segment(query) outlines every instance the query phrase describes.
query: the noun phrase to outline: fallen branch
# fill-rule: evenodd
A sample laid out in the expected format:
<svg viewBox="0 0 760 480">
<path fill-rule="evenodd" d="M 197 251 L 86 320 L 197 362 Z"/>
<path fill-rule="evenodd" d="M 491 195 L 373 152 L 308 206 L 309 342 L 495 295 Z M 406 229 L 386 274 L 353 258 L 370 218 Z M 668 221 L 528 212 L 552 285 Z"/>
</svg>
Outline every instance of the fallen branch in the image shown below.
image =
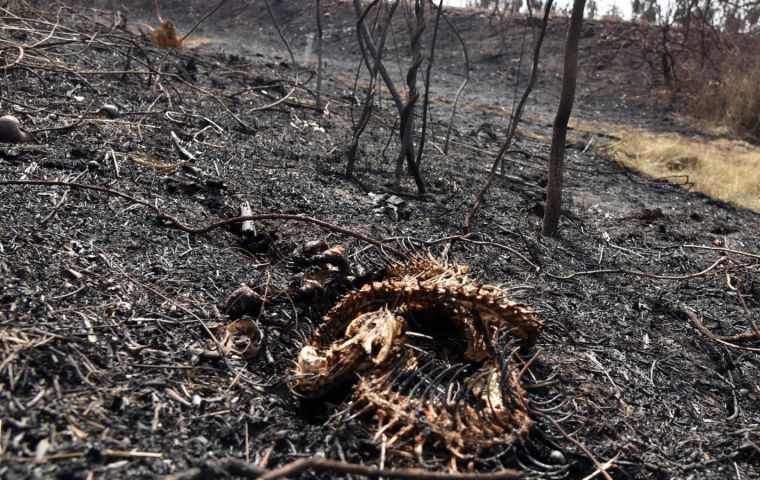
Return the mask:
<svg viewBox="0 0 760 480">
<path fill-rule="evenodd" d="M 297 214 L 265 213 L 233 217 L 196 227 L 187 224 L 150 203 L 119 191 L 100 186 L 53 180 L 0 180 L 0 185 L 29 185 L 60 186 L 105 193 L 145 207 L 152 211 L 158 219 L 165 221 L 182 231 L 192 234 L 202 234 L 226 226 L 250 221 L 273 220 L 293 221 L 313 224 L 321 227 L 362 241 L 401 258 L 406 255 L 386 245 L 397 237 L 377 239 L 353 230 L 312 217 Z M 664 275 L 623 268 L 605 269 L 575 272 L 565 275 L 556 274 L 546 270 L 512 247 L 495 242 L 471 239 L 469 235 L 461 236 L 457 235 L 429 241 L 415 240 L 423 244 L 432 245 L 444 242 L 460 241 L 477 245 L 492 246 L 514 254 L 537 272 L 542 272 L 549 277 L 556 280 L 569 280 L 577 277 L 604 274 L 625 274 L 661 280 L 685 280 L 707 275 L 725 262 L 730 262 L 737 268 L 751 268 L 760 266 L 756 264 L 747 265 L 737 264 L 729 258 L 724 256 L 719 258 L 712 264 L 701 271 L 680 275 Z"/>
<path fill-rule="evenodd" d="M 721 251 L 746 256 L 760 260 L 760 255 L 742 251 L 728 248 L 724 247 L 717 247 L 700 245 L 686 244 L 683 248 L 701 249 L 708 250 Z"/>
<path fill-rule="evenodd" d="M 143 206 L 152 211 L 159 220 L 165 221 L 182 231 L 192 234 L 203 234 L 222 227 L 247 221 L 276 220 L 292 221 L 308 223 L 358 239 L 375 246 L 386 252 L 402 257 L 402 253 L 392 248 L 385 246 L 383 241 L 368 236 L 353 230 L 342 227 L 328 222 L 304 215 L 273 213 L 258 214 L 229 218 L 198 227 L 194 227 L 184 223 L 175 217 L 166 213 L 161 209 L 146 201 L 116 190 L 100 186 L 53 180 L 0 180 L 0 185 L 28 185 L 61 186 L 84 190 L 96 191 L 120 198 L 129 202 Z"/>
<path fill-rule="evenodd" d="M 748 347 L 734 344 L 724 339 L 732 337 L 722 337 L 714 334 L 704 325 L 694 311 L 682 303 L 679 303 L 680 310 L 685 313 L 694 326 L 701 332 L 710 339 L 716 342 L 731 348 L 754 352 L 760 352 L 760 348 Z M 754 333 L 752 333 L 753 337 Z"/>
<path fill-rule="evenodd" d="M 172 140 L 174 144 L 178 150 L 180 154 L 180 156 L 190 161 L 195 161 L 196 157 L 183 146 L 180 140 L 174 131 L 171 131 L 170 134 Z"/>
<path fill-rule="evenodd" d="M 760 264 L 737 264 L 728 257 L 721 257 L 708 267 L 698 272 L 680 275 L 650 273 L 645 271 L 621 268 L 591 270 L 575 272 L 565 275 L 550 272 L 544 269 L 514 248 L 497 242 L 473 239 L 470 235 L 455 235 L 427 241 L 416 239 L 412 240 L 427 245 L 431 245 L 448 242 L 447 246 L 455 241 L 459 241 L 476 245 L 491 246 L 508 252 L 516 256 L 536 271 L 540 272 L 553 279 L 562 281 L 572 279 L 576 277 L 606 274 L 620 274 L 637 276 L 661 280 L 685 280 L 704 276 L 716 269 L 720 265 L 726 262 L 732 263 L 736 268 L 755 267 L 760 267 Z M 382 241 L 396 240 L 396 236 Z"/>
</svg>

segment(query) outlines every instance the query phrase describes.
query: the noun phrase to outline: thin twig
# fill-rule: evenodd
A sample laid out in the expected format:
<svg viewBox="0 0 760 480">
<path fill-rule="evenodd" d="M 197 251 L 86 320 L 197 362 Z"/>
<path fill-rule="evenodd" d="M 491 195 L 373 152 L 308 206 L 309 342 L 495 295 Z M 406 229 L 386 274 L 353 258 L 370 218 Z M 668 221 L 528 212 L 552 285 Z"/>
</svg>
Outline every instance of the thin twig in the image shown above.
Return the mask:
<svg viewBox="0 0 760 480">
<path fill-rule="evenodd" d="M 721 251 L 746 256 L 760 260 L 760 255 L 742 251 L 728 248 L 724 247 L 718 247 L 699 245 L 689 244 L 685 244 L 684 248 L 700 249 L 709 250 Z"/>
<path fill-rule="evenodd" d="M 608 467 L 606 469 L 587 447 L 573 437 L 555 420 L 550 416 L 540 412 L 536 411 L 534 413 L 543 418 L 547 419 L 560 433 L 563 437 L 572 443 L 581 450 L 594 465 L 599 472 L 608 480 L 612 480 L 611 476 L 606 471 Z"/>
<path fill-rule="evenodd" d="M 215 13 L 227 0 L 221 0 L 216 6 L 202 17 L 181 39 L 180 42 L 181 43 L 194 32 L 197 27 L 209 17 Z"/>
<path fill-rule="evenodd" d="M 315 11 L 317 31 L 317 57 L 318 55 L 317 66 L 316 93 L 315 102 L 316 108 L 320 111 L 322 111 L 322 100 L 321 100 L 323 57 L 323 31 L 321 19 L 321 7 L 320 0 L 316 0 L 315 5 Z"/>
<path fill-rule="evenodd" d="M 25 53 L 24 48 L 20 45 L 14 45 L 10 46 L 17 49 L 19 53 L 16 59 L 12 62 L 8 64 L 1 67 L 0 66 L 0 70 L 7 70 L 19 64 L 24 57 Z"/>
<path fill-rule="evenodd" d="M 712 340 L 728 347 L 740 350 L 755 352 L 760 352 L 760 348 L 748 347 L 735 344 L 725 340 L 711 332 L 701 321 L 694 311 L 681 302 L 679 306 L 698 330 Z"/>
<path fill-rule="evenodd" d="M 178 229 L 191 234 L 203 234 L 222 227 L 247 221 L 276 220 L 292 221 L 308 223 L 358 239 L 398 256 L 403 257 L 403 254 L 392 248 L 385 246 L 383 242 L 353 230 L 305 215 L 272 213 L 268 213 L 228 218 L 198 227 L 193 227 L 170 215 L 154 205 L 144 200 L 139 199 L 123 192 L 100 186 L 61 181 L 47 180 L 0 180 L 0 185 L 29 185 L 62 186 L 78 189 L 95 191 L 118 197 L 129 202 L 143 206 L 152 211 L 158 219 L 166 221 Z"/>
<path fill-rule="evenodd" d="M 422 112 L 422 125 L 418 149 L 416 159 L 417 169 L 420 167 L 425 144 L 426 136 L 428 112 L 430 107 L 429 94 L 431 79 L 431 74 L 434 61 L 435 50 L 442 9 L 443 0 L 440 0 L 435 20 L 434 27 L 425 79 L 424 88 Z"/>
<path fill-rule="evenodd" d="M 530 79 L 517 108 L 515 114 L 510 123 L 510 128 L 508 132 L 507 138 L 494 161 L 486 182 L 477 196 L 473 205 L 465 217 L 463 227 L 464 233 L 469 233 L 472 220 L 479 209 L 495 178 L 498 167 L 510 145 L 514 136 L 522 114 L 524 107 L 537 79 L 539 60 L 542 43 L 546 33 L 548 22 L 553 0 L 547 0 L 544 13 L 541 29 L 534 52 L 532 69 Z"/>
<path fill-rule="evenodd" d="M 741 284 L 737 279 L 736 289 L 736 293 L 740 301 L 743 310 L 753 330 L 754 336 L 750 338 L 756 339 L 760 339 L 760 329 L 757 324 L 754 320 L 746 302 L 741 292 Z M 749 331 L 745 333 L 750 333 Z"/>
<path fill-rule="evenodd" d="M 508 252 L 515 255 L 537 272 L 540 272 L 553 279 L 563 281 L 569 280 L 577 277 L 598 275 L 605 274 L 621 274 L 637 276 L 661 280 L 686 280 L 707 275 L 725 262 L 729 262 L 733 264 L 737 267 L 751 267 L 760 266 L 755 264 L 747 265 L 736 264 L 729 257 L 721 257 L 708 267 L 700 271 L 688 274 L 679 275 L 669 274 L 658 274 L 637 270 L 621 268 L 606 269 L 602 269 L 574 272 L 564 275 L 553 273 L 544 269 L 540 266 L 515 249 L 506 245 L 496 242 L 472 239 L 469 234 L 464 236 L 455 235 L 427 241 L 414 240 L 427 245 L 432 245 L 446 242 L 450 245 L 454 240 L 477 245 L 491 246 Z"/>
<path fill-rule="evenodd" d="M 35 134 L 43 132 L 54 131 L 66 131 L 74 128 L 78 126 L 83 123 L 85 119 L 90 112 L 95 100 L 92 100 L 83 113 L 82 113 L 77 120 L 70 124 L 65 125 L 56 127 L 46 128 L 40 129 L 30 130 L 30 133 Z"/>
<path fill-rule="evenodd" d="M 269 4 L 268 0 L 264 0 L 264 3 L 270 17 L 280 38 L 283 42 L 288 52 L 295 71 L 295 79 L 292 87 L 290 91 L 286 93 L 283 97 L 272 103 L 264 106 L 254 108 L 248 111 L 249 113 L 263 110 L 271 108 L 287 100 L 297 90 L 299 83 L 299 69 L 293 52 L 279 25 Z"/>
<path fill-rule="evenodd" d="M 353 177 L 353 173 L 357 155 L 360 138 L 366 127 L 369 121 L 374 103 L 378 71 L 387 36 L 388 28 L 391 24 L 393 16 L 398 5 L 398 1 L 396 1 L 390 6 L 385 26 L 376 52 L 370 75 L 370 80 L 361 114 L 358 123 L 355 125 L 352 143 L 349 149 L 346 170 L 346 177 Z M 365 18 L 371 9 L 377 4 L 379 0 L 374 0 L 365 9 L 357 22 L 358 42 L 363 56 L 367 57 L 369 54 L 367 47 L 360 32 Z M 370 63 L 366 59 L 366 63 Z"/>
<path fill-rule="evenodd" d="M 448 153 L 448 148 L 455 115 L 458 103 L 462 93 L 470 79 L 470 70 L 468 50 L 464 41 L 459 32 L 445 13 L 444 12 L 443 17 L 461 44 L 464 57 L 465 65 L 464 78 L 456 92 L 449 120 L 443 149 L 444 153 Z"/>
</svg>

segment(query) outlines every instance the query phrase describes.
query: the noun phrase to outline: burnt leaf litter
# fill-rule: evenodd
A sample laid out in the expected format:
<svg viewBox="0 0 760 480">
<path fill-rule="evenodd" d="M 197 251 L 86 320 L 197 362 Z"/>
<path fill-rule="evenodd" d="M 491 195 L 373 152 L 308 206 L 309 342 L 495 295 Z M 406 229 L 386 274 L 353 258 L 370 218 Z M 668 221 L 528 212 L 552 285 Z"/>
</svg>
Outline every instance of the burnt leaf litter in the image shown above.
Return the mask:
<svg viewBox="0 0 760 480">
<path fill-rule="evenodd" d="M 372 417 L 349 415 L 350 386 L 318 401 L 300 400 L 290 387 L 298 352 L 342 294 L 378 279 L 396 256 L 359 239 L 310 223 L 271 219 L 194 234 L 180 229 L 148 208 L 104 192 L 59 185 L 0 185 L 0 478 L 154 478 L 233 456 L 271 469 L 301 458 L 318 457 L 371 465 L 485 472 L 516 468 L 532 478 L 582 478 L 596 470 L 588 455 L 539 415 L 525 444 L 492 455 L 455 461 L 434 452 L 418 457 L 380 441 Z M 110 11 L 62 5 L 32 6 L 0 10 L 3 59 L 1 114 L 14 116 L 39 142 L 0 145 L 0 180 L 55 180 L 108 188 L 145 201 L 188 225 L 199 226 L 239 215 L 244 204 L 253 212 L 306 215 L 386 242 L 388 250 L 414 255 L 441 255 L 447 236 L 457 235 L 505 132 L 505 115 L 488 114 L 510 100 L 502 85 L 527 72 L 510 72 L 526 22 L 514 21 L 507 54 L 485 55 L 500 27 L 478 11 L 451 12 L 451 19 L 472 42 L 474 77 L 456 120 L 450 153 L 441 153 L 449 102 L 461 79 L 461 58 L 454 35 L 442 30 L 431 136 L 421 170 L 430 192 L 419 198 L 409 176 L 396 192 L 391 181 L 398 140 L 387 141 L 394 119 L 386 97 L 361 141 L 357 183 L 342 176 L 352 128 L 352 79 L 359 60 L 351 4 L 325 1 L 325 113 L 313 109 L 313 58 L 303 60 L 298 81 L 307 83 L 281 104 L 261 110 L 290 92 L 295 71 L 262 5 L 231 1 L 190 36 L 180 51 L 159 50 L 150 44 L 153 2 L 130 2 L 123 10 L 127 30 Z M 587 145 L 569 145 L 565 209 L 558 239 L 539 235 L 548 144 L 535 134 L 548 135 L 551 127 L 529 116 L 519 129 L 505 174 L 498 178 L 474 222 L 470 242 L 456 241 L 449 257 L 484 284 L 498 285 L 519 302 L 532 307 L 545 324 L 532 349 L 527 398 L 603 463 L 612 459 L 612 478 L 753 478 L 760 475 L 760 397 L 757 340 L 727 340 L 743 350 L 709 338 L 698 327 L 726 337 L 752 331 L 760 306 L 760 219 L 759 215 L 623 168 Z M 655 108 L 622 103 L 604 92 L 581 85 L 577 115 L 657 122 Z M 557 88 L 564 23 L 555 18 L 550 26 L 543 71 L 530 109 L 550 116 Z M 313 2 L 273 2 L 273 10 L 299 59 L 312 39 Z M 181 36 L 211 8 L 206 2 L 161 2 L 163 18 L 173 18 Z M 581 46 L 599 61 L 620 62 L 598 23 Z M 618 63 L 592 81 L 619 85 L 626 65 Z M 301 473 L 304 478 L 346 476 L 328 472 Z M 209 40 L 201 49 L 191 46 L 192 37 Z"/>
</svg>

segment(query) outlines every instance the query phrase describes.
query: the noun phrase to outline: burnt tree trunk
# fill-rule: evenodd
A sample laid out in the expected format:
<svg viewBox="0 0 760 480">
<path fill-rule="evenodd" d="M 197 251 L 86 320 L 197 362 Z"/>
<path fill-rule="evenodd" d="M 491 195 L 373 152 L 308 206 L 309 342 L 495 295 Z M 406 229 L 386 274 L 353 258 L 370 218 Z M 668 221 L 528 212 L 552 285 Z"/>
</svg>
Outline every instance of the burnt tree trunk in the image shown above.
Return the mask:
<svg viewBox="0 0 760 480">
<path fill-rule="evenodd" d="M 348 160 L 345 174 L 348 178 L 353 176 L 354 168 L 358 151 L 360 137 L 363 133 L 369 121 L 373 107 L 375 94 L 377 87 L 377 78 L 386 39 L 394 14 L 399 2 L 397 0 L 390 6 L 385 26 L 383 29 L 381 38 L 374 57 L 370 73 L 370 80 L 361 115 L 355 128 L 352 143 L 348 153 Z M 357 24 L 357 31 L 360 32 L 365 18 L 369 11 L 380 0 L 376 0 L 366 7 Z M 359 34 L 358 39 L 359 45 L 365 60 L 369 57 L 369 51 L 361 34 Z"/>
<path fill-rule="evenodd" d="M 406 159 L 407 167 L 414 179 L 420 194 L 425 193 L 425 188 L 414 155 L 415 150 L 413 137 L 414 131 L 414 115 L 415 107 L 420 95 L 417 86 L 417 74 L 422 62 L 421 46 L 423 33 L 425 26 L 424 8 L 426 3 L 422 0 L 415 0 L 415 9 L 416 27 L 411 38 L 412 61 L 406 75 L 407 91 L 407 99 L 400 116 L 400 131 L 401 148 L 397 158 L 394 176 L 394 181 L 396 188 L 400 188 L 401 177 L 404 159 Z"/>
<path fill-rule="evenodd" d="M 578 48 L 585 5 L 585 0 L 574 0 L 570 23 L 567 36 L 564 57 L 564 68 L 559 105 L 554 122 L 548 174 L 548 181 L 546 195 L 546 203 L 543 221 L 543 234 L 551 236 L 555 235 L 558 229 L 561 208 L 565 147 L 567 127 L 574 103 L 577 75 Z"/>
</svg>

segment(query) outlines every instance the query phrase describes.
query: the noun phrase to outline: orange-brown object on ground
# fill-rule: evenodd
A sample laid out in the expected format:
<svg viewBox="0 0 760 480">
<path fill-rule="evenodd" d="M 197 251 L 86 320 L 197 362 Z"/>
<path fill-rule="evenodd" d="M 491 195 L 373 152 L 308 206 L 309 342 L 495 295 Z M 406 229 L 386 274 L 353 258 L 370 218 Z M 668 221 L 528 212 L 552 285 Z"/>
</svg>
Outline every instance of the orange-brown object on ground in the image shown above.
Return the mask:
<svg viewBox="0 0 760 480">
<path fill-rule="evenodd" d="M 173 23 L 171 20 L 165 20 L 160 27 L 159 27 L 152 32 L 152 40 L 154 45 L 163 48 L 167 48 L 174 47 L 180 50 L 182 42 L 182 39 L 178 36 Z"/>
<path fill-rule="evenodd" d="M 420 257 L 403 264 L 386 266 L 386 280 L 373 282 L 346 294 L 328 314 L 298 355 L 291 387 L 299 396 L 317 398 L 356 378 L 350 403 L 357 413 L 350 415 L 371 414 L 379 429 L 374 438 L 386 435 L 382 445 L 421 455 L 426 448 L 448 453 L 452 462 L 491 455 L 526 440 L 535 423 L 529 416 L 529 399 L 520 379 L 531 360 L 517 354 L 520 345 L 533 343 L 542 329 L 542 322 L 530 307 L 512 300 L 503 288 L 479 283 L 469 275 L 469 267 L 440 263 L 431 257 Z"/>
</svg>

